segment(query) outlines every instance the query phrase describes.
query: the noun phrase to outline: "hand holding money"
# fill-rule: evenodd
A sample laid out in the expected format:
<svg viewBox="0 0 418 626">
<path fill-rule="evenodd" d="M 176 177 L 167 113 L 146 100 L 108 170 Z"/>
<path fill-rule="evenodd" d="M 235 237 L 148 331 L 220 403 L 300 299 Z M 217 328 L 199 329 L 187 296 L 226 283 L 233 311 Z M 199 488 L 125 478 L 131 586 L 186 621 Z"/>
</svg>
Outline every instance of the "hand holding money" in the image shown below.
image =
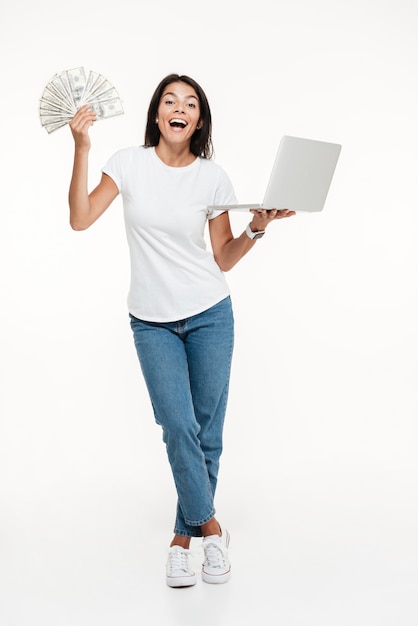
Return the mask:
<svg viewBox="0 0 418 626">
<path fill-rule="evenodd" d="M 40 115 L 41 125 L 50 133 L 65 125 L 75 118 L 78 111 L 83 110 L 89 110 L 96 115 L 94 119 L 90 118 L 89 127 L 93 121 L 107 118 L 123 114 L 123 105 L 116 90 L 106 78 L 96 72 L 90 71 L 88 75 L 83 67 L 79 67 L 56 74 L 45 89 L 40 100 Z M 82 121 L 77 117 L 76 132 L 79 133 L 78 122 Z"/>
<path fill-rule="evenodd" d="M 90 105 L 83 105 L 77 112 L 69 123 L 70 128 L 75 142 L 76 148 L 90 150 L 90 145 L 89 128 L 93 125 L 97 118 L 96 112 L 92 109 Z"/>
</svg>

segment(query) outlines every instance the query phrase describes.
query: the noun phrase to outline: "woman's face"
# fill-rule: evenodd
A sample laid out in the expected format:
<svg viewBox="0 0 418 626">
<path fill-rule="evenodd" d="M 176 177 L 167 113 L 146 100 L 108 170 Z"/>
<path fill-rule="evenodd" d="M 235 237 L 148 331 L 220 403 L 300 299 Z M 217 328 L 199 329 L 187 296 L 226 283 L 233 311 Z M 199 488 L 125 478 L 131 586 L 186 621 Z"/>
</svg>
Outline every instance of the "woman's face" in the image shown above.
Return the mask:
<svg viewBox="0 0 418 626">
<path fill-rule="evenodd" d="M 196 129 L 201 127 L 200 118 L 200 107 L 198 97 L 194 89 L 186 83 L 180 82 L 175 82 L 168 85 L 165 89 L 160 100 L 157 117 L 157 122 L 162 138 L 165 142 L 178 144 L 189 143 Z"/>
</svg>

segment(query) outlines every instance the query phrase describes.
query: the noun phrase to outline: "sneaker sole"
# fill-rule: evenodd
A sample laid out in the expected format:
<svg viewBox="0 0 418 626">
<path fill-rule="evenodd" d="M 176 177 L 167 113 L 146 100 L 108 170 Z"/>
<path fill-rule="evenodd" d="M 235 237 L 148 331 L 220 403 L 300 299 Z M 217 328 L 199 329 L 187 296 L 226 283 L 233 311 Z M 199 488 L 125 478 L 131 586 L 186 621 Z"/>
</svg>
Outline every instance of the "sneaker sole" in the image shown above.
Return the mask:
<svg viewBox="0 0 418 626">
<path fill-rule="evenodd" d="M 186 587 L 194 586 L 196 583 L 196 576 L 188 576 L 186 577 L 180 577 L 172 578 L 166 577 L 166 581 L 168 586 L 173 588 Z"/>
<path fill-rule="evenodd" d="M 229 569 L 229 571 L 222 574 L 216 575 L 212 575 L 205 573 L 207 572 L 202 571 L 202 580 L 207 583 L 212 584 L 222 584 L 228 582 L 231 576 L 231 572 Z"/>
</svg>

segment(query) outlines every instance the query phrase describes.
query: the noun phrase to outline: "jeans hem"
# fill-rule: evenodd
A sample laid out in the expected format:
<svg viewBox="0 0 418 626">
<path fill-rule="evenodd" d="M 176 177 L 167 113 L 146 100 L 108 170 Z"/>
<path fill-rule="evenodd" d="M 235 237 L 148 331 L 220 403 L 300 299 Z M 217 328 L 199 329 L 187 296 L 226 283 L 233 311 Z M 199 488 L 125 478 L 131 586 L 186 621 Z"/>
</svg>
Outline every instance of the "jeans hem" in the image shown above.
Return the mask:
<svg viewBox="0 0 418 626">
<path fill-rule="evenodd" d="M 185 518 L 185 520 L 184 520 L 187 525 L 195 527 L 196 526 L 201 526 L 209 521 L 213 518 L 215 514 L 215 510 L 213 508 L 211 512 L 211 513 L 200 521 L 191 521 Z"/>
<path fill-rule="evenodd" d="M 202 531 L 196 527 L 196 531 L 188 531 L 182 530 L 175 528 L 174 530 L 174 534 L 179 536 L 188 537 L 197 537 L 199 538 L 203 536 Z"/>
<path fill-rule="evenodd" d="M 211 513 L 206 517 L 202 520 L 197 522 L 185 519 L 185 523 L 192 528 L 187 529 L 175 527 L 174 530 L 174 534 L 181 536 L 192 537 L 202 537 L 203 535 L 201 530 L 201 526 L 209 521 L 214 517 L 215 513 L 215 509 L 213 509 Z"/>
</svg>

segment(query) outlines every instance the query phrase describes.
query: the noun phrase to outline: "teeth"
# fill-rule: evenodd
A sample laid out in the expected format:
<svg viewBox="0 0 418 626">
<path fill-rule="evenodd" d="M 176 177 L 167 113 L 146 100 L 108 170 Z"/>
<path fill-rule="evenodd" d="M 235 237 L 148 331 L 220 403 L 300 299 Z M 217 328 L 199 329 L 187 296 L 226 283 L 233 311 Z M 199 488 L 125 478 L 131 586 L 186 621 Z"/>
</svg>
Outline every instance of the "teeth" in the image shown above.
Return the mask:
<svg viewBox="0 0 418 626">
<path fill-rule="evenodd" d="M 184 127 L 186 126 L 186 122 L 184 120 L 175 118 L 171 120 L 170 119 L 170 124 L 179 124 Z"/>
</svg>

